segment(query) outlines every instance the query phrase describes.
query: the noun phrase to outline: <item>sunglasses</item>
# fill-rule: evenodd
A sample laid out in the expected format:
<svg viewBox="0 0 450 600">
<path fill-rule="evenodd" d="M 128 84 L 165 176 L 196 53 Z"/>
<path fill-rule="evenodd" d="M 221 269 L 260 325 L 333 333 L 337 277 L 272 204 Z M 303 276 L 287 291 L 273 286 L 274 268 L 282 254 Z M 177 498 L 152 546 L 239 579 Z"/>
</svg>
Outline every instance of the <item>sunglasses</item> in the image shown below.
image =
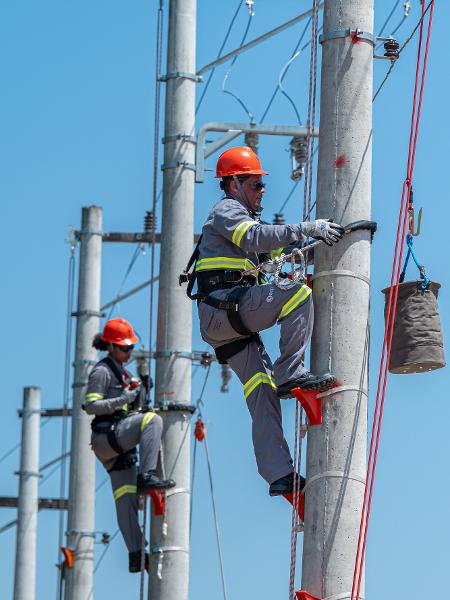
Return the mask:
<svg viewBox="0 0 450 600">
<path fill-rule="evenodd" d="M 256 182 L 250 183 L 250 187 L 254 190 L 257 191 L 262 191 L 260 190 L 265 189 L 266 185 L 265 182 L 261 182 Z"/>
<path fill-rule="evenodd" d="M 134 349 L 134 345 L 122 346 L 124 345 L 116 345 L 116 347 L 120 349 L 122 352 L 126 353 L 130 352 Z"/>
</svg>

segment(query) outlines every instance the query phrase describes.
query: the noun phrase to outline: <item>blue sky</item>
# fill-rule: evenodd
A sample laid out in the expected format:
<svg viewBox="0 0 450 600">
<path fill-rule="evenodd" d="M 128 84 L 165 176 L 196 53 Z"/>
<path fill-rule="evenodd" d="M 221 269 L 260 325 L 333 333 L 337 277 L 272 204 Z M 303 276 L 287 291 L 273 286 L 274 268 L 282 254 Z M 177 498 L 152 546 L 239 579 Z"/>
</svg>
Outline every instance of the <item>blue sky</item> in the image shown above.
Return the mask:
<svg viewBox="0 0 450 600">
<path fill-rule="evenodd" d="M 105 2 L 3 2 L 0 23 L 1 132 L 0 139 L 0 189 L 4 225 L 1 238 L 4 390 L 0 458 L 21 438 L 18 414 L 24 385 L 41 386 L 44 407 L 62 406 L 68 250 L 65 239 L 69 226 L 79 227 L 81 207 L 92 203 L 103 207 L 105 231 L 140 231 L 145 210 L 151 206 L 155 61 L 156 2 Z M 443 597 L 448 586 L 449 489 L 444 469 L 449 451 L 448 373 L 446 369 L 427 374 L 390 377 L 368 548 L 366 598 L 419 600 L 424 594 Z M 220 371 L 214 366 L 203 398 L 213 470 L 229 600 L 252 597 L 265 600 L 287 596 L 289 575 L 290 511 L 282 499 L 269 499 L 266 485 L 257 475 L 251 444 L 250 423 L 239 383 L 233 377 L 228 395 L 220 394 Z M 448 338 L 449 316 L 447 225 L 448 103 L 447 25 L 450 19 L 449 4 L 437 1 L 415 176 L 415 204 L 424 208 L 422 234 L 415 242 L 417 253 L 434 280 L 441 282 L 440 304 L 444 336 Z M 416 41 L 407 48 L 374 106 L 373 217 L 380 226 L 373 245 L 371 371 L 372 402 L 383 332 L 383 298 L 380 290 L 388 284 L 400 193 L 405 170 Z M 226 84 L 259 119 L 305 26 L 301 23 L 238 58 Z M 191 566 L 191 599 L 222 599 L 204 452 L 200 447 L 194 497 Z M 264 217 L 270 221 L 292 188 L 287 139 L 260 139 L 260 156 L 269 171 Z M 126 548 L 119 536 L 112 543 L 95 577 L 95 598 L 137 598 L 139 578 L 127 573 Z M 203 66 L 215 57 L 238 1 L 217 3 L 198 0 L 197 66 Z M 39 514 L 37 598 L 55 597 L 58 514 L 47 510 Z M 220 91 L 229 64 L 218 67 L 198 115 L 197 127 L 208 121 L 246 121 L 246 113 L 232 97 Z M 310 8 L 310 2 L 257 0 L 248 40 Z M 103 245 L 102 303 L 114 298 L 134 251 L 132 246 Z M 307 108 L 309 55 L 306 51 L 293 64 L 283 83 L 305 121 Z M 149 298 L 148 290 L 123 303 L 115 313 L 129 317 L 148 344 Z M 12 597 L 15 529 L 0 534 L 2 597 Z M 109 485 L 102 486 L 97 497 L 96 529 L 116 532 L 116 521 Z M 59 455 L 62 423 L 54 420 L 43 426 L 40 465 Z M 212 177 L 196 188 L 196 232 L 219 192 Z M 17 494 L 18 452 L 1 462 L 0 496 Z M 297 116 L 287 100 L 279 93 L 264 122 L 295 125 Z M 126 283 L 126 290 L 149 278 L 149 253 L 140 255 Z M 225 50 L 238 46 L 247 24 L 248 12 L 243 2 Z M 300 221 L 303 192 L 301 183 L 284 211 L 287 222 Z M 402 43 L 418 18 L 421 2 L 413 0 L 410 14 L 397 33 Z M 376 33 L 395 4 L 394 0 L 378 0 L 375 9 Z M 59 471 L 41 485 L 41 496 L 56 497 L 59 493 Z M 293 403 L 283 403 L 285 433 L 290 443 L 293 438 Z M 193 402 L 198 398 L 206 371 L 198 369 L 194 375 Z M 374 83 L 380 82 L 389 64 L 381 60 L 374 64 Z M 403 17 L 401 1 L 386 30 L 391 32 Z M 265 336 L 270 354 L 276 358 L 276 330 Z M 0 525 L 14 518 L 13 509 L 0 509 Z M 196 330 L 192 346 L 200 351 L 205 347 Z M 106 476 L 98 464 L 98 484 Z M 206 166 L 214 168 L 214 156 Z"/>
</svg>

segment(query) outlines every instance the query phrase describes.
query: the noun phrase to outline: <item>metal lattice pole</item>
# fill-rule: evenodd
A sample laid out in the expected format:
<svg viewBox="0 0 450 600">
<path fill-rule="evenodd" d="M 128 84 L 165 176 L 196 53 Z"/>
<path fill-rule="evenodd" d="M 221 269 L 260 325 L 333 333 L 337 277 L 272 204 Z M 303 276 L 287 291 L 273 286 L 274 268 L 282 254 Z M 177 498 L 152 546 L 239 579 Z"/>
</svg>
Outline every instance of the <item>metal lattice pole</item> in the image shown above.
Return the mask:
<svg viewBox="0 0 450 600">
<path fill-rule="evenodd" d="M 99 329 L 100 313 L 100 288 L 102 237 L 102 208 L 94 206 L 82 208 L 82 225 L 80 233 L 80 251 L 76 338 L 73 398 L 71 453 L 67 546 L 75 550 L 75 562 L 72 569 L 68 569 L 65 594 L 66 600 L 85 600 L 93 597 L 94 522 L 95 504 L 95 456 L 90 447 L 90 419 L 82 409 L 88 376 L 97 356 L 97 352 L 92 346 L 92 339 Z"/>
<path fill-rule="evenodd" d="M 184 356 L 183 352 L 191 352 L 192 338 L 192 305 L 178 283 L 178 277 L 192 251 L 193 227 L 195 147 L 191 140 L 195 127 L 195 85 L 196 0 L 171 0 L 169 11 L 168 50 L 167 56 L 163 180 L 163 205 L 156 355 L 156 374 L 155 397 L 157 406 L 172 403 L 191 404 L 191 359 Z M 189 580 L 189 484 L 190 414 L 185 411 L 166 411 L 164 415 L 163 449 L 166 475 L 173 478 L 177 485 L 166 498 L 166 518 L 152 516 L 151 529 L 149 600 L 187 600 Z"/>
<path fill-rule="evenodd" d="M 346 389 L 325 399 L 323 406 L 323 425 L 308 429 L 307 475 L 311 482 L 306 491 L 305 522 L 302 569 L 303 589 L 320 598 L 333 597 L 350 598 L 366 471 L 369 304 L 370 232 L 360 230 L 349 234 L 331 249 L 324 246 L 315 250 L 314 302 L 316 318 L 312 346 L 312 371 L 320 373 L 331 370 Z M 317 198 L 317 218 L 330 218 L 345 225 L 354 221 L 370 219 L 371 205 L 372 62 L 373 47 L 369 37 L 365 39 L 349 35 L 349 30 L 373 33 L 373 0 L 326 0 L 324 6 L 324 38 L 322 42 L 321 109 Z"/>
<path fill-rule="evenodd" d="M 16 551 L 14 590 L 14 600 L 34 600 L 35 596 L 36 566 L 36 552 L 38 497 L 39 467 L 40 419 L 41 396 L 40 389 L 36 387 L 24 387 L 22 423 L 21 455 L 20 460 Z"/>
</svg>

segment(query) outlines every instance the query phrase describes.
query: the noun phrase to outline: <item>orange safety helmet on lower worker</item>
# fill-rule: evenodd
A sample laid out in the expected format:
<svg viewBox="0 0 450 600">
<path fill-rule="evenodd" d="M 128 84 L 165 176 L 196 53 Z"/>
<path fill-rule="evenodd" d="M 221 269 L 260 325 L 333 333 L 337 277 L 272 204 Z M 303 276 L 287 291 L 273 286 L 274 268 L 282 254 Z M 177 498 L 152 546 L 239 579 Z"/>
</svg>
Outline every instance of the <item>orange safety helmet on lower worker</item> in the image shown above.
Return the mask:
<svg viewBox="0 0 450 600">
<path fill-rule="evenodd" d="M 216 170 L 216 178 L 220 178 L 241 175 L 263 175 L 269 173 L 263 169 L 258 157 L 252 149 L 246 146 L 236 146 L 225 151 L 221 154 L 218 160 Z"/>
<path fill-rule="evenodd" d="M 140 340 L 136 335 L 130 323 L 126 320 L 122 318 L 115 318 L 106 322 L 100 339 L 105 342 L 114 344 L 120 346 L 128 346 L 136 343 Z"/>
</svg>

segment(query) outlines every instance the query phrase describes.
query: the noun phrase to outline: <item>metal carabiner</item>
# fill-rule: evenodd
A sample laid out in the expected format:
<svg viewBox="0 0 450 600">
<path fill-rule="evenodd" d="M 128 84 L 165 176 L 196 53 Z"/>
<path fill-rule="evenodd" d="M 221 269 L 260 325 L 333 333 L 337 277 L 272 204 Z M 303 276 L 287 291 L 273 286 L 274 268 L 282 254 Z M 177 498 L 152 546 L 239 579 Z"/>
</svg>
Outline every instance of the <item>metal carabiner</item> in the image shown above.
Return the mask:
<svg viewBox="0 0 450 600">
<path fill-rule="evenodd" d="M 417 237 L 420 233 L 421 229 L 422 213 L 422 208 L 419 209 L 417 221 L 417 227 L 415 230 L 415 209 L 411 207 L 408 211 L 409 217 L 409 234 L 415 237 Z"/>
</svg>

